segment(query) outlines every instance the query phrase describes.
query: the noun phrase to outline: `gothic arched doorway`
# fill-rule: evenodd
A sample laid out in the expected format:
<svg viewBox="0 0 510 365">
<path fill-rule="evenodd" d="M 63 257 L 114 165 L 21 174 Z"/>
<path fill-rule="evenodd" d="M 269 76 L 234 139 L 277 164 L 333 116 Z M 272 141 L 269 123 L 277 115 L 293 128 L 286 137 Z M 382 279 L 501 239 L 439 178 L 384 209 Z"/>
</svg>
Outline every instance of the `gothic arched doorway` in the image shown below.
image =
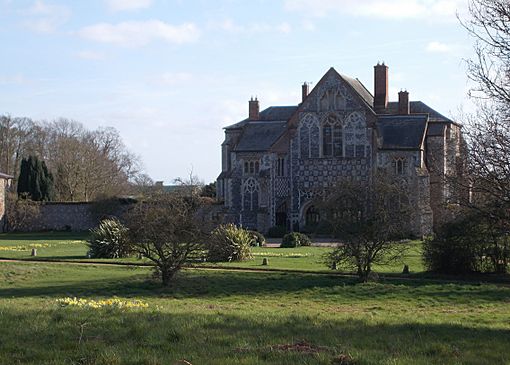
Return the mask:
<svg viewBox="0 0 510 365">
<path fill-rule="evenodd" d="M 305 214 L 305 226 L 308 227 L 314 227 L 319 223 L 320 219 L 320 215 L 314 205 L 311 205 L 306 209 Z"/>
</svg>

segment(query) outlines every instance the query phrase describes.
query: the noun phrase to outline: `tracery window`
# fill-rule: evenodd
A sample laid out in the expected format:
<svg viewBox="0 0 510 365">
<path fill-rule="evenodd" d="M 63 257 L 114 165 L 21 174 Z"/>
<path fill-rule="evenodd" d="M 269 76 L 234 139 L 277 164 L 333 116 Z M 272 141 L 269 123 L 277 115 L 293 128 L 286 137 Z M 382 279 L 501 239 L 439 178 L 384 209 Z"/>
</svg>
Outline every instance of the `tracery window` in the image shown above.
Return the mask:
<svg viewBox="0 0 510 365">
<path fill-rule="evenodd" d="M 244 210 L 250 210 L 252 211 L 258 209 L 259 202 L 258 201 L 259 189 L 259 185 L 257 181 L 253 178 L 248 178 L 243 185 L 243 192 L 242 196 L 243 200 L 243 206 Z"/>
<path fill-rule="evenodd" d="M 346 122 L 344 128 L 345 152 L 345 157 L 365 157 L 366 145 L 366 133 L 365 120 L 362 114 L 358 112 L 354 112 L 347 117 Z"/>
<path fill-rule="evenodd" d="M 327 119 L 323 124 L 322 131 L 322 157 L 339 157 L 343 156 L 343 137 L 342 124 L 339 118 L 332 114 Z"/>
<path fill-rule="evenodd" d="M 312 114 L 307 114 L 301 122 L 299 132 L 300 154 L 300 158 L 312 158 L 319 157 L 318 142 L 313 141 L 314 136 L 318 136 L 319 132 L 318 120 Z"/>
</svg>

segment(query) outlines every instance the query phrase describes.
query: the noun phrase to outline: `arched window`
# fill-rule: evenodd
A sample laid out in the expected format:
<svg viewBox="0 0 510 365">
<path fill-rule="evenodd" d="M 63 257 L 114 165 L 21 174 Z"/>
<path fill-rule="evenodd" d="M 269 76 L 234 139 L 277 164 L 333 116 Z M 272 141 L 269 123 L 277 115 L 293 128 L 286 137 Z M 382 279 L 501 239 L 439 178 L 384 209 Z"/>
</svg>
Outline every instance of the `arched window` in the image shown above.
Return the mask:
<svg viewBox="0 0 510 365">
<path fill-rule="evenodd" d="M 365 119 L 363 115 L 359 112 L 354 112 L 347 117 L 344 129 L 345 153 L 345 157 L 365 157 L 366 143 L 367 145 L 366 132 Z"/>
<path fill-rule="evenodd" d="M 319 140 L 312 141 L 313 136 L 318 136 L 319 132 L 318 121 L 312 114 L 308 114 L 304 116 L 301 122 L 299 130 L 300 158 L 314 158 L 319 157 L 319 152 L 318 148 Z"/>
<path fill-rule="evenodd" d="M 401 157 L 395 159 L 394 162 L 395 173 L 399 175 L 404 175 L 405 173 L 405 159 Z"/>
<path fill-rule="evenodd" d="M 343 136 L 342 125 L 340 119 L 336 115 L 332 114 L 326 120 L 323 124 L 322 129 L 322 157 L 343 157 Z"/>
<path fill-rule="evenodd" d="M 248 178 L 243 185 L 243 192 L 242 196 L 243 200 L 243 209 L 252 211 L 258 209 L 259 202 L 258 201 L 259 185 L 257 181 L 253 178 Z"/>
</svg>

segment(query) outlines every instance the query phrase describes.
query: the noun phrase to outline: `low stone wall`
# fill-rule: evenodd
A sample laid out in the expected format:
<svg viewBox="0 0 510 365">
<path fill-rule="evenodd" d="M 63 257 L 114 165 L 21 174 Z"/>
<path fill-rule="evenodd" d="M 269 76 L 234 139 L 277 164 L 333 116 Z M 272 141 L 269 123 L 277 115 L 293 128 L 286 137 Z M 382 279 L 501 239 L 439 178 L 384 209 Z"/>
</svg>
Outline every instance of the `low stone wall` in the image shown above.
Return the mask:
<svg viewBox="0 0 510 365">
<path fill-rule="evenodd" d="M 44 203 L 39 206 L 39 212 L 38 216 L 25 223 L 22 229 L 24 231 L 86 231 L 96 226 L 98 222 L 98 217 L 92 212 L 92 203 Z"/>
<path fill-rule="evenodd" d="M 107 207 L 103 206 L 96 202 L 45 202 L 39 204 L 39 210 L 38 215 L 22 223 L 22 226 L 17 230 L 25 232 L 50 231 L 86 231 L 95 227 L 99 224 L 100 220 L 107 216 L 115 216 L 121 218 L 132 202 L 120 201 L 107 204 Z"/>
</svg>

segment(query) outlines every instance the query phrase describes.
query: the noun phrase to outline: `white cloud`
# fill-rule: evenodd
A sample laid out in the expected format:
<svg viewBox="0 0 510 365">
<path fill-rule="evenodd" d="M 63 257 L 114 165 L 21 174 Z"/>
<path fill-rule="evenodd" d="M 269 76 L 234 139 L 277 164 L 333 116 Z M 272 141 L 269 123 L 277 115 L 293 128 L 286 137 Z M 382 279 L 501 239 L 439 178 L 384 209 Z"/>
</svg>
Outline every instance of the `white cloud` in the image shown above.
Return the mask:
<svg viewBox="0 0 510 365">
<path fill-rule="evenodd" d="M 304 12 L 308 15 L 319 17 L 340 13 L 355 16 L 392 19 L 410 19 L 425 18 L 435 20 L 454 20 L 457 11 L 461 12 L 466 8 L 466 4 L 465 0 L 362 0 L 285 0 L 285 7 L 287 10 Z"/>
<path fill-rule="evenodd" d="M 117 24 L 101 23 L 92 25 L 85 27 L 78 31 L 79 36 L 85 39 L 105 43 L 115 44 L 121 46 L 132 47 L 143 46 L 155 40 L 159 40 L 171 43 L 180 44 L 194 42 L 199 38 L 200 32 L 198 28 L 192 23 L 187 23 L 180 25 L 172 25 L 159 20 L 151 20 L 147 21 L 134 21 L 122 22 Z"/>
<path fill-rule="evenodd" d="M 105 0 L 108 7 L 113 11 L 128 11 L 142 9 L 150 7 L 152 4 L 152 0 Z"/>
<path fill-rule="evenodd" d="M 269 33 L 278 33 L 289 34 L 292 30 L 291 24 L 284 22 L 277 24 L 270 24 L 261 22 L 253 23 L 245 25 L 241 25 L 234 23 L 231 19 L 227 19 L 222 22 L 218 23 L 210 23 L 211 28 L 215 28 L 223 30 L 228 32 L 235 33 L 246 33 L 250 34 Z"/>
<path fill-rule="evenodd" d="M 434 41 L 429 43 L 428 43 L 426 47 L 426 51 L 432 53 L 449 53 L 452 51 L 452 47 L 446 44 L 440 42 Z"/>
<path fill-rule="evenodd" d="M 47 3 L 41 0 L 37 0 L 33 4 L 25 13 L 28 16 L 24 23 L 25 26 L 37 32 L 44 33 L 52 33 L 60 26 L 67 22 L 71 15 L 71 11 L 67 7 L 59 5 Z"/>
</svg>

